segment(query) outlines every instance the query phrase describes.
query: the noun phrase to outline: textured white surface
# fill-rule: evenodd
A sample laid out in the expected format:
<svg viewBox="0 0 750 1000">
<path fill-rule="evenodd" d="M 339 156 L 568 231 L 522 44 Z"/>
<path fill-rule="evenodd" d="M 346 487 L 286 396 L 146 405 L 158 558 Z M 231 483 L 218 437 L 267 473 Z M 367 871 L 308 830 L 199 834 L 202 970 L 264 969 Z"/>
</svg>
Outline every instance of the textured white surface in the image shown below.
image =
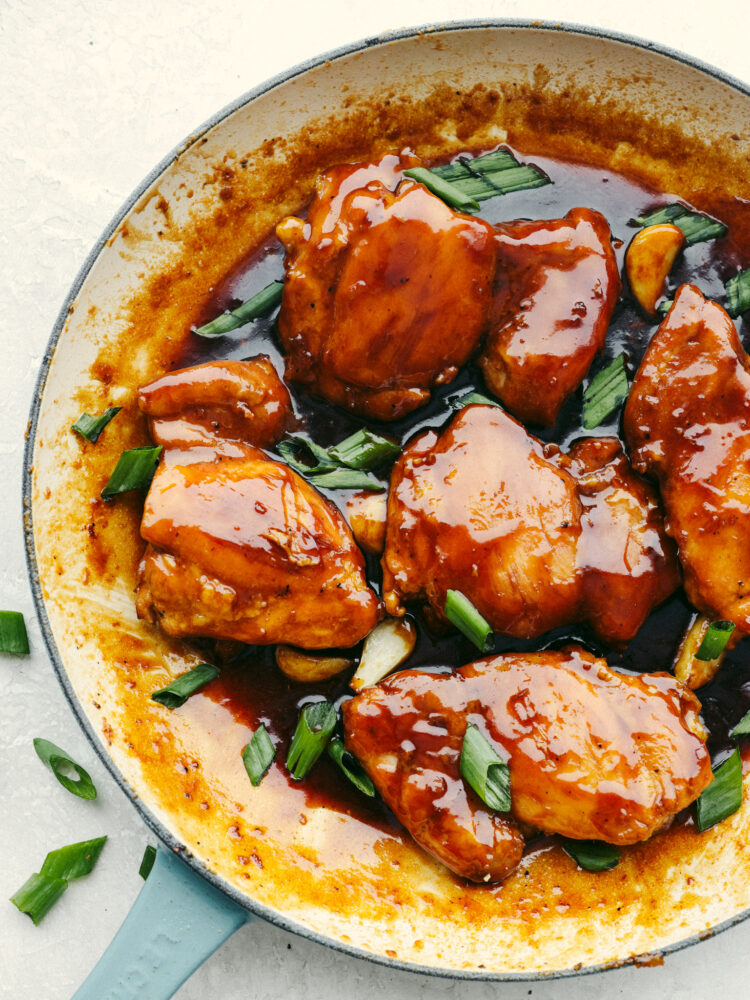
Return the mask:
<svg viewBox="0 0 750 1000">
<path fill-rule="evenodd" d="M 57 312 L 91 245 L 131 190 L 163 155 L 213 112 L 268 77 L 324 50 L 390 29 L 459 18 L 502 17 L 558 19 L 629 32 L 681 49 L 749 81 L 741 2 L 715 0 L 696 15 L 680 0 L 637 0 L 606 10 L 594 0 L 536 0 L 532 7 L 513 0 L 383 0 L 369 7 L 341 0 L 317 4 L 291 0 L 282 5 L 236 0 L 120 0 L 0 0 L 0 85 L 3 113 L 0 123 L 0 316 L 4 359 L 0 369 L 0 457 L 4 463 L 0 504 L 0 607 L 24 611 L 33 649 L 30 658 L 0 658 L 0 996 L 19 1000 L 67 1000 L 118 928 L 140 887 L 137 869 L 144 846 L 152 837 L 87 745 L 52 673 L 34 615 L 24 562 L 20 499 L 23 437 L 36 374 Z M 260 997 L 272 1000 L 298 993 L 311 998 L 426 998 L 435 994 L 481 1000 L 500 993 L 509 1000 L 532 996 L 546 1000 L 593 1000 L 603 995 L 651 1000 L 685 1000 L 712 995 L 747 996 L 745 956 L 750 950 L 750 922 L 669 959 L 661 968 L 626 969 L 568 982 L 496 985 L 454 982 L 391 971 L 345 957 L 263 924 L 241 930 L 178 993 L 179 999 Z M 5 900 L 39 867 L 49 848 L 106 832 L 110 838 L 95 874 L 72 887 L 39 929 Z M 58 742 L 88 767 L 101 793 L 96 803 L 85 803 L 67 794 L 36 759 L 30 740 L 37 734 Z"/>
</svg>

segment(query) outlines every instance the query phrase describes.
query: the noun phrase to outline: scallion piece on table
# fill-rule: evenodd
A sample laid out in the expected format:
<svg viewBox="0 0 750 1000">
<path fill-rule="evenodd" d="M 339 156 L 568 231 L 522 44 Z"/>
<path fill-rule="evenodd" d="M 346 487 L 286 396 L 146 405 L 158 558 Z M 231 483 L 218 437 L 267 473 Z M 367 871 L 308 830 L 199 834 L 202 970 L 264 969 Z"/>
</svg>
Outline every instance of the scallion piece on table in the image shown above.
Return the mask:
<svg viewBox="0 0 750 1000">
<path fill-rule="evenodd" d="M 490 153 L 474 158 L 463 156 L 449 164 L 432 168 L 431 172 L 461 190 L 466 196 L 479 201 L 520 190 L 532 189 L 551 183 L 550 178 L 535 166 L 528 164 L 519 164 L 514 155 L 508 149 L 502 148 Z"/>
<path fill-rule="evenodd" d="M 488 405 L 499 406 L 498 402 L 480 393 L 472 392 L 452 399 L 450 404 L 453 409 L 461 409 L 470 405 Z"/>
<path fill-rule="evenodd" d="M 562 838 L 562 846 L 565 851 L 582 869 L 592 872 L 599 872 L 613 869 L 620 863 L 620 853 L 616 846 L 601 841 L 591 840 L 579 840 L 568 838 Z"/>
<path fill-rule="evenodd" d="M 699 242 L 724 236 L 727 232 L 727 228 L 724 224 L 705 215 L 693 211 L 679 204 L 672 204 L 652 211 L 631 221 L 643 227 L 667 223 L 675 225 L 682 230 L 685 237 L 685 245 L 689 246 Z"/>
<path fill-rule="evenodd" d="M 180 708 L 190 697 L 198 692 L 207 684 L 218 677 L 220 673 L 219 668 L 210 664 L 204 663 L 198 665 L 187 672 L 179 676 L 167 686 L 152 693 L 150 698 L 170 709 Z"/>
<path fill-rule="evenodd" d="M 732 753 L 714 772 L 714 779 L 701 794 L 696 803 L 697 824 L 699 831 L 703 832 L 730 816 L 740 808 L 742 800 L 742 766 L 739 751 L 735 748 Z"/>
<path fill-rule="evenodd" d="M 445 617 L 461 631 L 481 652 L 487 652 L 491 645 L 492 630 L 490 625 L 464 594 L 456 590 L 447 590 L 444 611 Z"/>
<path fill-rule="evenodd" d="M 329 489 L 346 489 L 367 490 L 375 492 L 384 492 L 386 488 L 383 483 L 364 472 L 346 468 L 340 468 L 314 475 L 311 479 L 315 486 L 325 487 Z"/>
<path fill-rule="evenodd" d="M 101 492 L 102 499 L 109 500 L 120 494 L 136 490 L 146 491 L 150 485 L 162 450 L 162 446 L 144 446 L 123 452 L 107 484 Z"/>
<path fill-rule="evenodd" d="M 223 335 L 249 322 L 267 314 L 280 304 L 282 298 L 283 286 L 283 281 L 274 281 L 232 311 L 224 313 L 213 320 L 193 330 L 196 335 L 209 338 Z"/>
<path fill-rule="evenodd" d="M 310 476 L 336 469 L 338 464 L 330 455 L 326 449 L 307 439 L 300 436 L 294 436 L 283 439 L 277 446 L 278 451 L 288 465 L 303 476 Z M 314 458 L 312 462 L 306 460 L 306 452 Z"/>
<path fill-rule="evenodd" d="M 153 845 L 147 845 L 144 851 L 142 859 L 139 868 L 139 874 L 144 881 L 147 879 L 153 867 L 156 858 L 157 848 Z"/>
<path fill-rule="evenodd" d="M 30 650 L 24 617 L 21 612 L 13 611 L 0 611 L 0 652 L 12 654 L 28 654 Z"/>
<path fill-rule="evenodd" d="M 58 781 L 66 790 L 79 797 L 88 800 L 96 799 L 97 791 L 91 778 L 87 771 L 58 746 L 47 740 L 40 738 L 34 738 L 33 743 L 34 749 L 42 762 L 51 769 Z"/>
<path fill-rule="evenodd" d="M 583 396 L 583 427 L 588 430 L 595 428 L 605 420 L 628 396 L 628 382 L 624 359 L 624 355 L 620 355 L 604 369 L 597 374 L 585 390 Z"/>
<path fill-rule="evenodd" d="M 44 917 L 59 899 L 67 888 L 68 884 L 66 880 L 59 878 L 52 878 L 38 873 L 31 875 L 20 889 L 9 900 L 23 913 L 28 915 L 36 926 Z"/>
<path fill-rule="evenodd" d="M 447 204 L 465 212 L 478 211 L 479 205 L 477 201 L 465 194 L 462 189 L 442 178 L 432 171 L 422 167 L 415 167 L 404 171 L 405 175 L 419 182 Z"/>
<path fill-rule="evenodd" d="M 750 309 L 750 268 L 738 273 L 727 281 L 725 287 L 727 298 L 727 311 L 731 317 L 737 317 Z"/>
<path fill-rule="evenodd" d="M 730 731 L 729 736 L 733 739 L 746 736 L 750 736 L 750 711 L 748 711 L 734 728 Z"/>
<path fill-rule="evenodd" d="M 299 780 L 304 778 L 323 752 L 335 729 L 337 718 L 335 707 L 327 700 L 306 705 L 302 711 L 295 730 L 286 761 L 286 766 L 294 778 Z"/>
<path fill-rule="evenodd" d="M 507 812 L 511 807 L 510 771 L 507 763 L 501 759 L 487 739 L 478 727 L 470 723 L 467 727 L 463 741 L 460 759 L 460 772 L 464 780 L 476 793 L 490 809 Z"/>
<path fill-rule="evenodd" d="M 52 878 L 64 879 L 68 881 L 88 875 L 92 871 L 107 840 L 106 836 L 68 845 L 47 854 L 39 874 Z"/>
<path fill-rule="evenodd" d="M 96 416 L 92 416 L 84 412 L 72 426 L 72 430 L 88 440 L 92 443 L 96 443 L 100 435 L 109 422 L 120 412 L 121 407 L 110 407 L 103 414 Z"/>
<path fill-rule="evenodd" d="M 708 661 L 717 659 L 724 650 L 735 628 L 732 622 L 721 620 L 711 622 L 694 657 L 700 660 Z"/>
<path fill-rule="evenodd" d="M 272 764 L 275 757 L 276 751 L 265 726 L 261 724 L 257 728 L 242 752 L 242 757 L 245 768 L 251 783 L 254 787 L 258 786 Z"/>
<path fill-rule="evenodd" d="M 342 740 L 338 737 L 331 739 L 327 746 L 327 753 L 338 766 L 343 773 L 356 788 L 368 797 L 374 797 L 376 793 L 374 785 L 368 774 L 364 770 L 361 764 L 353 754 L 346 749 Z"/>
<path fill-rule="evenodd" d="M 400 452 L 400 447 L 392 441 L 363 428 L 351 435 L 335 446 L 329 449 L 330 456 L 340 464 L 356 470 L 370 470 L 397 456 Z"/>
</svg>

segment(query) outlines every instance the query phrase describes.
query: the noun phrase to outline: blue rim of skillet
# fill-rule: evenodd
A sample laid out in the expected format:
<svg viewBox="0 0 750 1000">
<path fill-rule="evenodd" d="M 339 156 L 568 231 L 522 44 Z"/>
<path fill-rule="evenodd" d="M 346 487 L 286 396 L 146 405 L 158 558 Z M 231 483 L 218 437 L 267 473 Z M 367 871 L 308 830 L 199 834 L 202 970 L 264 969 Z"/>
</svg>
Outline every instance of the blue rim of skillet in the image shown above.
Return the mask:
<svg viewBox="0 0 750 1000">
<path fill-rule="evenodd" d="M 33 457 L 40 407 L 51 361 L 70 309 L 102 249 L 141 196 L 176 158 L 224 119 L 248 103 L 288 81 L 316 67 L 366 49 L 417 36 L 480 29 L 528 29 L 593 37 L 625 44 L 662 55 L 696 69 L 750 97 L 750 86 L 710 65 L 671 48 L 633 36 L 570 23 L 511 19 L 479 19 L 431 24 L 389 32 L 349 44 L 303 62 L 253 88 L 213 115 L 158 163 L 123 204 L 93 246 L 74 281 L 58 315 L 49 340 L 35 386 L 24 453 L 22 500 L 27 566 L 36 609 L 47 650 L 60 683 L 76 717 L 97 755 L 145 822 L 166 848 L 180 855 L 196 873 L 254 915 L 295 934 L 348 955 L 393 969 L 452 979 L 488 981 L 535 981 L 580 976 L 620 968 L 637 962 L 639 955 L 620 961 L 569 969 L 518 973 L 436 967 L 398 960 L 339 941 L 288 918 L 284 913 L 253 900 L 207 868 L 180 840 L 171 834 L 155 814 L 145 806 L 104 749 L 74 690 L 53 638 L 43 598 L 35 550 L 32 514 L 32 479 Z M 655 950 L 659 956 L 671 954 L 735 926 L 750 916 L 750 907 L 708 930 Z"/>
</svg>

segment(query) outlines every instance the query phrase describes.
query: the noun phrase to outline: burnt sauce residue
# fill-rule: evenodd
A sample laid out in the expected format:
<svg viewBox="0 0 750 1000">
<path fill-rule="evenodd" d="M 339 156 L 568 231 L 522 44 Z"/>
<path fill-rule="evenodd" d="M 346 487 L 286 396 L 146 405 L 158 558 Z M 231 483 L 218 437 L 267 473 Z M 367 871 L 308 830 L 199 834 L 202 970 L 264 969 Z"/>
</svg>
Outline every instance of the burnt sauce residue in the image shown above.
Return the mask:
<svg viewBox="0 0 750 1000">
<path fill-rule="evenodd" d="M 654 207 L 678 200 L 667 194 L 654 192 L 614 172 L 537 156 L 532 159 L 554 182 L 543 188 L 498 197 L 482 203 L 481 217 L 494 224 L 515 219 L 559 218 L 576 205 L 600 211 L 609 222 L 621 275 L 624 271 L 624 252 L 636 230 L 629 220 Z M 278 748 L 275 766 L 292 782 L 283 765 L 300 709 L 309 702 L 327 698 L 337 703 L 353 694 L 348 686 L 351 671 L 320 684 L 304 685 L 290 681 L 275 666 L 273 649 L 246 647 L 225 661 L 221 677 L 203 695 L 230 708 L 237 720 L 252 728 L 264 722 Z M 532 641 L 495 636 L 494 652 L 542 650 L 575 642 L 604 657 L 615 668 L 635 672 L 670 671 L 677 647 L 691 619 L 692 611 L 681 589 L 651 615 L 625 650 L 604 649 L 585 625 L 558 629 Z M 385 425 L 336 410 L 289 384 L 301 430 L 324 447 L 336 443 L 364 425 L 405 443 L 420 430 L 443 427 L 453 414 L 450 400 L 469 391 L 487 392 L 478 368 L 470 363 L 449 386 L 437 387 L 429 404 L 402 420 Z M 710 734 L 709 747 L 714 760 L 722 758 L 730 745 L 728 733 L 750 707 L 750 639 L 728 654 L 716 679 L 698 692 Z M 730 233 L 724 238 L 685 248 L 668 279 L 667 297 L 686 280 L 698 285 L 705 295 L 724 303 L 724 281 L 745 264 L 732 239 L 732 217 L 724 217 Z M 275 327 L 274 315 L 212 341 L 191 336 L 179 361 L 181 368 L 219 358 L 247 359 L 263 352 L 283 376 L 284 364 Z M 385 829 L 399 825 L 379 799 L 368 800 L 351 785 L 325 755 L 302 783 L 309 804 L 324 804 Z M 273 280 L 283 279 L 283 249 L 273 237 L 225 279 L 205 308 L 204 323 L 226 309 L 234 308 Z M 631 379 L 658 324 L 644 318 L 632 300 L 626 285 L 614 314 L 603 351 L 598 355 L 584 384 L 623 352 Z M 418 623 L 418 646 L 405 666 L 447 670 L 477 658 L 477 651 L 468 640 L 452 631 L 442 635 L 430 631 L 418 609 L 413 609 Z M 564 406 L 554 428 L 529 427 L 533 435 L 566 448 L 575 440 L 586 435 L 581 426 L 582 392 L 580 387 Z M 621 436 L 621 409 L 590 434 Z M 368 576 L 372 587 L 380 594 L 381 578 L 378 560 L 367 556 Z M 346 492 L 333 490 L 326 495 L 344 511 Z M 748 324 L 740 318 L 736 323 L 743 343 Z M 387 482 L 388 468 L 379 471 Z"/>
</svg>

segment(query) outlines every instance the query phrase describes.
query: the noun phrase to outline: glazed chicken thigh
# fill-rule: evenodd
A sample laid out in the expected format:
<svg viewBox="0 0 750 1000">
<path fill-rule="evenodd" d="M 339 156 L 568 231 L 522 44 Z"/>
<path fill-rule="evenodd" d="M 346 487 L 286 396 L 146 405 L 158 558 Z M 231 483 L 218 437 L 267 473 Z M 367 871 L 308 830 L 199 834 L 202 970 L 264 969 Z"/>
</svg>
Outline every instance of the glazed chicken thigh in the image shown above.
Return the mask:
<svg viewBox="0 0 750 1000">
<path fill-rule="evenodd" d="M 290 468 L 271 459 L 251 442 L 259 440 L 269 444 L 281 434 L 290 406 L 288 394 L 267 359 L 247 363 L 224 362 L 173 373 L 141 390 L 142 406 L 151 418 L 155 438 L 167 447 L 145 502 L 140 534 L 149 543 L 141 565 L 136 607 L 140 616 L 159 623 L 169 635 L 227 638 L 255 644 L 283 642 L 307 648 L 351 646 L 372 630 L 379 617 L 378 599 L 366 583 L 363 559 L 340 512 Z"/>
<path fill-rule="evenodd" d="M 498 256 L 488 335 L 479 361 L 488 387 L 516 417 L 524 422 L 553 426 L 564 402 L 581 383 L 604 340 L 620 290 L 619 274 L 608 224 L 599 212 L 577 207 L 561 219 L 504 223 L 496 226 Z"/>
<path fill-rule="evenodd" d="M 699 718 L 700 705 L 695 696 L 668 674 L 621 675 L 582 649 L 566 651 L 501 655 L 480 660 L 448 674 L 405 669 L 361 693 L 343 706 L 346 746 L 362 763 L 384 799 L 417 842 L 457 874 L 476 881 L 499 882 L 519 863 L 525 843 L 517 822 L 548 833 L 625 845 L 645 840 L 669 822 L 672 816 L 693 801 L 713 778 Z M 510 768 L 511 813 L 492 812 L 462 780 L 458 764 L 467 724 L 477 725 Z"/>
<path fill-rule="evenodd" d="M 403 170 L 420 162 L 415 157 L 388 155 L 379 164 L 349 164 L 333 168 L 319 178 L 307 221 L 291 217 L 281 221 L 276 232 L 286 249 L 286 279 L 278 329 L 287 355 L 287 378 L 308 385 L 315 394 L 353 411 L 383 420 L 395 420 L 428 401 L 432 386 L 450 381 L 475 351 L 485 327 L 495 263 L 494 231 L 488 223 L 456 212 L 421 185 L 403 176 Z"/>
<path fill-rule="evenodd" d="M 750 632 L 750 360 L 742 347 L 733 322 L 719 304 L 706 300 L 695 286 L 683 285 L 678 291 L 672 308 L 653 338 L 634 381 L 625 410 L 625 431 L 635 468 L 657 478 L 666 511 L 667 530 L 677 542 L 686 592 L 692 604 L 709 616 L 733 621 L 742 632 Z"/>
<path fill-rule="evenodd" d="M 461 590 L 497 632 L 529 639 L 555 627 L 586 620 L 603 641 L 619 645 L 631 639 L 652 609 L 677 588 L 679 573 L 673 546 L 665 534 L 655 491 L 632 472 L 617 439 L 585 439 L 567 455 L 529 435 L 519 423 L 494 405 L 472 405 L 461 410 L 442 434 L 429 430 L 408 445 L 392 472 L 383 563 L 385 604 L 390 615 L 403 614 L 403 601 L 426 599 L 435 615 L 441 619 L 448 589 Z"/>
</svg>

